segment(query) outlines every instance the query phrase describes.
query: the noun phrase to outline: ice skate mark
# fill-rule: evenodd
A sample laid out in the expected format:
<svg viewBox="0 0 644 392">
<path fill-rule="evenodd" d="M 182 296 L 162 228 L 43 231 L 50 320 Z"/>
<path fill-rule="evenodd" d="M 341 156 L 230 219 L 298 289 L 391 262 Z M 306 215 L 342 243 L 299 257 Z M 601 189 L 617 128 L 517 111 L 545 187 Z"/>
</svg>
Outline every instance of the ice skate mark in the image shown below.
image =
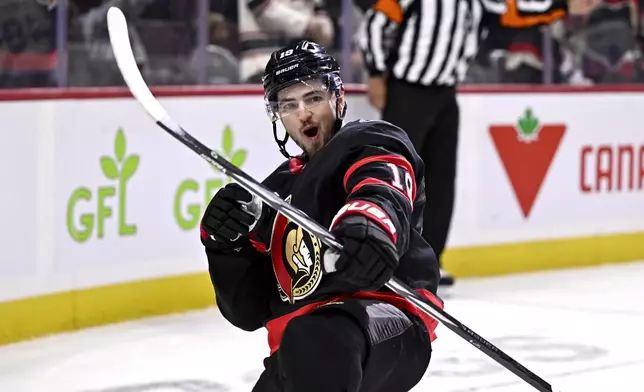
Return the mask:
<svg viewBox="0 0 644 392">
<path fill-rule="evenodd" d="M 169 381 L 145 383 L 112 387 L 100 389 L 85 390 L 81 392 L 141 392 L 164 391 L 189 392 L 230 392 L 232 389 L 228 386 L 220 383 L 204 380 L 177 380 L 175 381 Z"/>
<path fill-rule="evenodd" d="M 596 314 L 608 314 L 639 317 L 644 317 L 644 312 L 632 310 L 623 310 L 583 308 L 577 306 L 561 304 L 536 303 L 518 300 L 504 300 L 491 299 L 482 301 L 490 304 L 494 304 L 523 306 L 528 306 L 553 310 L 559 310 L 574 311 L 579 313 Z"/>
<path fill-rule="evenodd" d="M 549 379 L 554 379 L 601 371 L 611 370 L 635 365 L 644 364 L 644 358 L 617 363 L 597 366 L 581 369 L 573 370 L 550 374 L 546 374 L 545 377 Z M 500 383 L 491 384 L 451 390 L 448 392 L 468 392 L 487 391 L 492 389 L 505 387 L 519 384 L 523 384 L 523 381 L 518 380 L 516 381 L 511 381 Z"/>
</svg>

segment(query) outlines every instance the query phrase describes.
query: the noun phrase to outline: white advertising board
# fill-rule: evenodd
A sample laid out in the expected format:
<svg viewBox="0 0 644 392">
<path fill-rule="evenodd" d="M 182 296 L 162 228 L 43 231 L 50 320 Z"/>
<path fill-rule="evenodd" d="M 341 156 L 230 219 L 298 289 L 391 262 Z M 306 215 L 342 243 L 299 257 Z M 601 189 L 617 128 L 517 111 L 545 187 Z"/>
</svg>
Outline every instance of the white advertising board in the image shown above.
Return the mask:
<svg viewBox="0 0 644 392">
<path fill-rule="evenodd" d="M 34 108 L 16 103 L 7 103 L 2 105 L 2 121 L 3 141 L 0 145 L 0 218 L 0 241 L 2 252 L 0 258 L 0 276 L 3 280 L 22 275 L 34 275 L 37 270 L 37 232 L 40 223 L 39 214 L 50 212 L 40 210 L 38 195 L 39 166 L 41 163 L 39 153 L 39 127 L 46 124 L 39 123 L 39 113 L 33 113 Z M 13 113 L 9 116 L 5 113 Z"/>
<path fill-rule="evenodd" d="M 467 94 L 462 97 L 457 206 L 449 246 L 461 246 L 644 231 L 644 133 L 639 123 L 637 108 L 644 106 L 644 94 L 578 94 L 495 94 L 485 95 Z"/>
<path fill-rule="evenodd" d="M 118 98 L 0 103 L 0 112 L 10 143 L 0 145 L 0 211 L 4 219 L 0 223 L 3 251 L 0 257 L 0 301 L 120 282 L 206 271 L 205 257 L 199 239 L 198 222 L 208 199 L 227 179 L 203 160 L 157 127 L 133 99 Z M 448 246 L 457 247 L 601 234 L 644 231 L 644 132 L 640 129 L 637 107 L 644 107 L 644 94 L 467 94 L 461 96 L 461 124 L 456 209 Z M 264 179 L 283 159 L 274 143 L 271 126 L 264 113 L 261 96 L 205 96 L 162 98 L 162 103 L 176 120 L 201 141 L 219 151 L 256 178 Z M 362 95 L 349 98 L 349 119 L 377 117 Z"/>
<path fill-rule="evenodd" d="M 0 147 L 3 190 L 0 199 L 4 219 L 0 226 L 4 247 L 0 263 L 0 301 L 58 291 L 91 287 L 125 281 L 176 275 L 206 270 L 205 257 L 199 238 L 198 223 L 208 200 L 228 179 L 187 148 L 160 129 L 132 99 L 90 99 L 9 103 L 0 103 L 0 112 L 11 133 L 13 142 Z M 260 181 L 284 160 L 273 139 L 272 127 L 264 111 L 261 97 L 186 97 L 161 99 L 163 105 L 188 131 Z M 297 154 L 297 147 L 291 142 L 288 149 Z M 363 102 L 355 104 L 351 98 L 348 105 L 358 108 Z"/>
</svg>

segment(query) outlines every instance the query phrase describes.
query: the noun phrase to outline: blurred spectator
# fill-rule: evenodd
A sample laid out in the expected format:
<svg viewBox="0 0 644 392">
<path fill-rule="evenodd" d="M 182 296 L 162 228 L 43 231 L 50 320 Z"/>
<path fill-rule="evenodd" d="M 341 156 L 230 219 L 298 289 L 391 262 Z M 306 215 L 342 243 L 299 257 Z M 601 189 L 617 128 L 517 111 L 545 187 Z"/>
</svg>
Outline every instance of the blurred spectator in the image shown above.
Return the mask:
<svg viewBox="0 0 644 392">
<path fill-rule="evenodd" d="M 505 83 L 526 83 L 537 84 L 545 82 L 544 72 L 551 72 L 550 83 L 563 83 L 562 65 L 561 34 L 556 32 L 560 32 L 564 21 L 559 20 L 547 27 L 534 27 L 520 30 L 515 33 L 514 38 L 508 47 L 502 76 Z M 545 58 L 545 53 L 548 49 L 550 53 L 551 68 L 546 71 Z M 546 47 L 545 39 L 549 39 L 550 50 Z"/>
<path fill-rule="evenodd" d="M 214 13 L 221 14 L 228 22 L 232 23 L 237 26 L 238 24 L 238 0 L 210 0 L 210 13 Z"/>
<path fill-rule="evenodd" d="M 549 34 L 553 31 L 557 31 L 557 26 L 563 25 L 563 20 L 557 20 L 549 26 L 534 26 L 522 28 L 509 28 L 501 27 L 492 31 L 477 59 L 478 64 L 486 67 L 485 77 L 480 73 L 478 82 L 533 84 L 545 83 L 544 72 L 551 72 L 551 83 L 562 83 L 561 63 L 562 65 L 562 56 L 559 40 L 560 36 Z M 550 55 L 551 68 L 546 70 L 545 55 Z M 469 82 L 473 81 L 475 75 L 468 75 Z M 552 38 L 546 46 L 546 38 Z"/>
<path fill-rule="evenodd" d="M 641 11 L 635 1 L 627 0 L 612 0 L 608 1 L 594 0 L 571 0 L 571 16 L 567 21 L 564 33 L 565 51 L 568 58 L 568 72 L 571 76 L 571 82 L 575 79 L 595 83 L 631 83 L 644 81 L 644 63 L 642 59 L 641 27 Z"/>
<path fill-rule="evenodd" d="M 57 84 L 55 72 L 58 56 L 56 52 L 56 0 L 0 0 L 0 88 L 22 88 L 56 86 Z"/>
<path fill-rule="evenodd" d="M 234 53 L 238 53 L 240 49 L 236 25 L 222 14 L 211 12 L 208 19 L 209 35 L 209 42 L 206 48 L 204 61 L 206 78 L 205 84 L 234 84 L 239 83 L 239 62 Z M 199 57 L 200 48 L 196 47 L 193 53 L 190 65 L 194 75 L 198 75 L 200 66 Z"/>
<path fill-rule="evenodd" d="M 140 68 L 144 68 L 147 62 L 147 53 L 139 35 L 133 23 L 148 4 L 155 0 L 107 0 L 83 13 L 70 22 L 70 39 L 68 44 L 69 56 L 69 84 L 73 86 L 102 86 L 121 85 L 123 81 L 114 58 L 108 35 L 106 15 L 108 10 L 111 6 L 118 6 L 126 15 L 131 43 L 136 61 Z"/>
<path fill-rule="evenodd" d="M 578 85 L 586 85 L 600 83 L 631 83 L 644 81 L 644 63 L 642 56 L 641 9 L 631 0 L 569 0 L 569 17 L 553 24 L 550 29 L 536 28 L 503 30 L 492 32 L 489 40 L 491 44 L 482 49 L 468 75 L 467 83 L 497 83 L 540 83 L 544 82 L 545 61 L 547 55 L 552 62 L 551 82 Z M 640 0 L 640 7 L 644 2 Z"/>
<path fill-rule="evenodd" d="M 238 8 L 241 50 L 240 59 L 240 79 L 242 83 L 260 83 L 263 72 L 272 52 L 296 40 L 304 38 L 310 39 L 328 48 L 333 43 L 334 35 L 333 24 L 326 12 L 322 0 L 238 0 Z"/>
<path fill-rule="evenodd" d="M 356 41 L 355 32 L 365 11 L 374 5 L 374 0 L 209 0 L 208 26 L 207 48 L 198 48 L 199 17 L 197 0 L 67 0 L 68 34 L 67 79 L 70 86 L 107 86 L 124 84 L 111 52 L 105 17 L 108 7 L 118 5 L 127 15 L 134 53 L 147 81 L 152 84 L 193 84 L 201 82 L 209 84 L 260 83 L 263 69 L 272 50 L 302 38 L 309 38 L 324 45 L 331 53 L 349 64 L 342 64 L 346 82 L 365 83 L 368 75 Z M 554 83 L 583 84 L 644 82 L 644 59 L 641 52 L 644 42 L 643 11 L 644 0 L 569 0 L 570 16 L 549 28 L 503 28 L 480 31 L 486 38 L 470 66 L 464 83 L 544 83 L 544 71 L 552 71 L 550 80 Z M 0 0 L 0 88 L 42 87 L 56 86 L 59 55 L 56 50 L 58 0 Z M 346 59 L 342 50 L 345 42 L 350 45 Z"/>
<path fill-rule="evenodd" d="M 329 51 L 338 59 L 343 70 L 343 81 L 346 83 L 362 83 L 366 82 L 368 74 L 362 58 L 362 53 L 359 47 L 356 36 L 363 17 L 366 10 L 375 3 L 375 0 L 327 0 L 325 3 L 327 12 L 333 22 L 335 35 L 334 42 Z M 348 41 L 349 45 L 348 50 L 349 56 L 347 65 L 344 63 L 345 59 L 343 56 L 345 34 L 349 37 Z"/>
<path fill-rule="evenodd" d="M 217 13 L 211 13 L 208 20 L 209 26 L 209 34 L 210 44 L 224 48 L 234 54 L 239 53 L 241 49 L 239 42 L 238 26 L 223 14 Z"/>
</svg>

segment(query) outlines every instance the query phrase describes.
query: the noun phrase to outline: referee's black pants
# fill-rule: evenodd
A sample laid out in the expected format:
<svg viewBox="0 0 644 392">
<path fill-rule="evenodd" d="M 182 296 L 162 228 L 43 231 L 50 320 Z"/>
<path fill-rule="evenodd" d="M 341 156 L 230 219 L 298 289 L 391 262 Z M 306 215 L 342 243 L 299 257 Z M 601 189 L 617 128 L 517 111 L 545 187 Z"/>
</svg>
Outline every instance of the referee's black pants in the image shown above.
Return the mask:
<svg viewBox="0 0 644 392">
<path fill-rule="evenodd" d="M 425 164 L 426 197 L 427 198 L 423 221 L 423 237 L 432 246 L 441 265 L 441 256 L 444 250 L 450 227 L 454 203 L 459 120 L 459 108 L 454 87 L 423 87 L 396 80 L 390 79 L 387 82 L 386 102 L 381 119 L 400 127 L 407 132 Z"/>
</svg>

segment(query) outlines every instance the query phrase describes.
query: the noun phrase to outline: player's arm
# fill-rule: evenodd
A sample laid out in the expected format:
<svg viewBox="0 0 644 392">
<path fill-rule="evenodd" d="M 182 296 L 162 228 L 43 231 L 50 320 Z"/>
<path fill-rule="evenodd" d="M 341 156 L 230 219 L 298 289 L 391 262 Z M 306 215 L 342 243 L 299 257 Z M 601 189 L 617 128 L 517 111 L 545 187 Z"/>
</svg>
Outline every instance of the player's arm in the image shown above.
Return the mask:
<svg viewBox="0 0 644 392">
<path fill-rule="evenodd" d="M 405 7 L 412 3 L 408 1 L 400 2 L 397 0 L 377 0 L 374 5 L 365 12 L 360 26 L 358 32 L 358 44 L 363 56 L 364 62 L 370 76 L 375 76 L 382 75 L 386 70 L 386 63 L 392 39 L 401 23 L 403 23 L 403 16 L 406 10 Z"/>
<path fill-rule="evenodd" d="M 317 6 L 314 13 L 308 12 L 291 7 L 288 3 L 280 1 L 266 0 L 244 0 L 253 14 L 257 22 L 264 31 L 271 32 L 276 32 L 286 34 L 287 36 L 297 38 L 305 36 L 312 19 L 316 17 L 316 15 L 320 15 L 321 10 Z"/>
<path fill-rule="evenodd" d="M 263 223 L 270 219 L 270 209 L 262 205 L 259 200 L 237 184 L 232 183 L 219 190 L 208 205 L 201 222 L 201 240 L 205 248 L 208 260 L 209 272 L 215 293 L 217 304 L 223 316 L 234 325 L 244 330 L 251 331 L 260 328 L 271 315 L 269 304 L 270 295 L 275 291 L 275 283 L 269 258 L 264 252 L 265 234 L 260 232 L 267 226 Z"/>
<path fill-rule="evenodd" d="M 378 290 L 390 279 L 398 265 L 399 258 L 409 248 L 411 218 L 416 197 L 416 177 L 411 164 L 402 153 L 380 146 L 368 145 L 363 148 L 356 158 L 352 160 L 343 178 L 343 185 L 346 195 L 346 203 L 336 215 L 330 229 L 344 244 L 343 252 L 325 260 L 325 269 L 336 270 L 360 290 Z"/>
</svg>

